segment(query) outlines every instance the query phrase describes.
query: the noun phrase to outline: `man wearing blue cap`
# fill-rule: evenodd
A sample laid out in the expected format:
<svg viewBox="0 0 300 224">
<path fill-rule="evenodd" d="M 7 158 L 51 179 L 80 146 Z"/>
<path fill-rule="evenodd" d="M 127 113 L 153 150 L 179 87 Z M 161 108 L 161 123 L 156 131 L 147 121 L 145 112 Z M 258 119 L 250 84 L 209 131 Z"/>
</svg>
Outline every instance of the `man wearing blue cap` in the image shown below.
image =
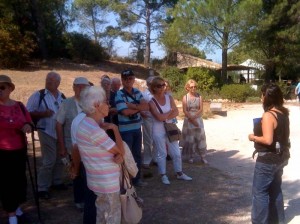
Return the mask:
<svg viewBox="0 0 300 224">
<path fill-rule="evenodd" d="M 118 114 L 119 130 L 122 137 L 123 141 L 125 141 L 129 147 L 137 164 L 139 171 L 136 177 L 132 180 L 134 185 L 140 187 L 144 186 L 147 184 L 141 180 L 141 176 L 140 172 L 141 168 L 141 160 L 142 136 L 141 127 L 142 121 L 140 112 L 149 110 L 148 104 L 139 90 L 133 87 L 135 79 L 134 73 L 130 70 L 124 70 L 121 74 L 121 79 L 123 87 L 122 89 L 118 91 L 115 97 L 115 101 Z"/>
</svg>

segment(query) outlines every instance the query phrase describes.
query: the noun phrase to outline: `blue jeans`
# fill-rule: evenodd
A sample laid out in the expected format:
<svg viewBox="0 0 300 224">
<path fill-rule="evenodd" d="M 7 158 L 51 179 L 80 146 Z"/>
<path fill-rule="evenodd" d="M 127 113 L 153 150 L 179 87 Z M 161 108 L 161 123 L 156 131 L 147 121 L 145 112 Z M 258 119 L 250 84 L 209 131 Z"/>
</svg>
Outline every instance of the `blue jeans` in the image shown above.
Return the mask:
<svg viewBox="0 0 300 224">
<path fill-rule="evenodd" d="M 120 133 L 122 138 L 122 140 L 126 142 L 131 151 L 135 161 L 137 164 L 138 170 L 139 170 L 136 177 L 132 179 L 133 184 L 135 184 L 139 181 L 141 174 L 140 175 L 141 165 L 141 157 L 142 139 L 142 134 L 141 129 L 136 130 L 123 133 Z"/>
<path fill-rule="evenodd" d="M 82 163 L 82 166 L 80 168 L 80 173 L 82 177 L 84 180 L 84 209 L 83 220 L 83 224 L 96 224 L 96 201 L 97 197 L 94 193 L 94 192 L 89 189 L 87 185 L 86 177 L 86 173 L 84 165 Z"/>
<path fill-rule="evenodd" d="M 253 224 L 267 224 L 284 223 L 285 219 L 284 212 L 284 208 L 283 197 L 281 187 L 282 182 L 283 166 L 274 164 L 267 164 L 259 162 L 256 162 L 254 173 L 252 192 L 252 211 L 251 218 Z"/>
</svg>

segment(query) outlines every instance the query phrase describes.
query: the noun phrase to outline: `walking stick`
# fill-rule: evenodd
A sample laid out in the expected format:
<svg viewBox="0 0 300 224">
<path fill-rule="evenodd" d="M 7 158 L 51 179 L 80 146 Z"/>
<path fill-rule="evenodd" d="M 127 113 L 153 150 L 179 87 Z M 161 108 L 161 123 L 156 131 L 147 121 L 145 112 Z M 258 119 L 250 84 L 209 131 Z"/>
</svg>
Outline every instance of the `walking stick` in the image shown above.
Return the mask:
<svg viewBox="0 0 300 224">
<path fill-rule="evenodd" d="M 35 146 L 34 131 L 34 127 L 35 126 L 31 125 L 31 136 L 32 140 L 33 158 L 34 178 L 33 180 L 33 177 L 32 172 L 30 166 L 28 155 L 27 153 L 27 162 L 29 173 L 30 179 L 31 181 L 34 198 L 37 209 L 38 217 L 39 222 L 41 223 L 41 217 L 39 200 L 38 193 L 37 176 L 36 156 Z"/>
</svg>

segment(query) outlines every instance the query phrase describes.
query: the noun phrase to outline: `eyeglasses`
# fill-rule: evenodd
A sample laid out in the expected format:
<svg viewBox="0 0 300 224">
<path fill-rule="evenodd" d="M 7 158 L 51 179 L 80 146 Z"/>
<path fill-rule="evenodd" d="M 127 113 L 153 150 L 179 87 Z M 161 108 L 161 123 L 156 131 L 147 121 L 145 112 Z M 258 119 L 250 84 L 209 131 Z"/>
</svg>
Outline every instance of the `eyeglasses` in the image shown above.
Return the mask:
<svg viewBox="0 0 300 224">
<path fill-rule="evenodd" d="M 0 90 L 4 91 L 7 87 L 8 86 L 0 86 Z"/>
<path fill-rule="evenodd" d="M 193 89 L 197 89 L 197 86 L 191 86 L 188 88 Z"/>
<path fill-rule="evenodd" d="M 160 84 L 156 85 L 156 88 L 161 88 L 166 86 L 166 84 L 164 83 L 162 84 Z"/>
</svg>

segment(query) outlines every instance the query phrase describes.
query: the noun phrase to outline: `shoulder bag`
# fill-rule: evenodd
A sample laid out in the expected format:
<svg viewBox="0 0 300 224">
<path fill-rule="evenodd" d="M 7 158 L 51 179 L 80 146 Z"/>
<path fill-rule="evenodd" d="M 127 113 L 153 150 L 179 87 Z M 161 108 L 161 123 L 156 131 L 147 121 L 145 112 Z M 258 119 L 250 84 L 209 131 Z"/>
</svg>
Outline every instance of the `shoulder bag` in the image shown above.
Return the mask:
<svg viewBox="0 0 300 224">
<path fill-rule="evenodd" d="M 170 142 L 177 141 L 179 141 L 181 137 L 181 131 L 177 126 L 176 124 L 172 123 L 168 123 L 164 121 L 164 127 L 167 135 Z M 158 103 L 155 99 L 156 98 L 152 98 L 153 101 L 161 114 L 163 114 L 163 112 L 160 107 Z"/>
<path fill-rule="evenodd" d="M 139 223 L 142 217 L 142 210 L 143 200 L 137 196 L 136 190 L 135 189 L 131 182 L 128 171 L 127 170 L 123 163 L 121 166 L 122 168 L 121 176 L 122 174 L 121 182 L 120 197 L 121 207 L 121 211 L 122 223 L 131 224 L 135 224 Z"/>
</svg>

